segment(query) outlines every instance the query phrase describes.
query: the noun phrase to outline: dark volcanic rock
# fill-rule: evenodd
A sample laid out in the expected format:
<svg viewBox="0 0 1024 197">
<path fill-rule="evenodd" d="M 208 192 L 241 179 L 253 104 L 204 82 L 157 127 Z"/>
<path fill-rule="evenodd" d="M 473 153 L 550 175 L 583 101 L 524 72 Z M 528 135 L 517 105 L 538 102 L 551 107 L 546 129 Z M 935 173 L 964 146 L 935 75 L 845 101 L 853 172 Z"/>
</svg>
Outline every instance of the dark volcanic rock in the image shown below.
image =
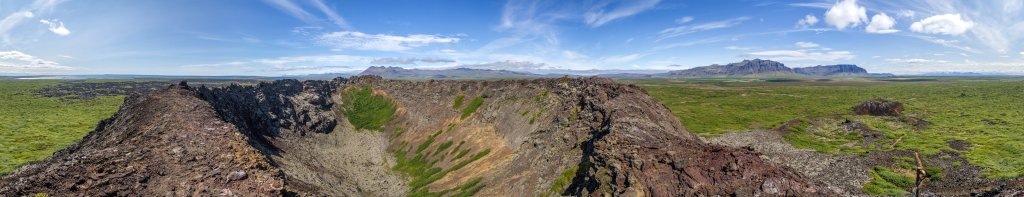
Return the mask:
<svg viewBox="0 0 1024 197">
<path fill-rule="evenodd" d="M 861 103 L 853 108 L 854 114 L 859 115 L 887 116 L 901 116 L 904 108 L 902 103 L 883 99 L 873 99 Z"/>
<path fill-rule="evenodd" d="M 741 62 L 724 65 L 718 65 L 718 64 L 707 66 L 693 68 L 685 70 L 671 71 L 667 73 L 668 76 L 673 77 L 752 77 L 775 76 L 788 76 L 797 75 L 794 71 L 783 64 L 779 62 L 768 60 L 755 59 L 753 60 L 745 60 Z"/>
<path fill-rule="evenodd" d="M 308 132 L 326 133 L 332 131 L 336 125 L 337 119 L 330 111 L 335 104 L 330 100 L 330 96 L 344 79 L 340 78 L 333 81 L 321 81 L 317 80 L 303 81 L 288 79 L 269 82 L 262 82 L 255 86 L 244 86 L 234 85 L 224 88 L 211 89 L 204 87 L 197 88 L 196 92 L 201 98 L 209 102 L 217 111 L 221 118 L 236 125 L 243 132 L 251 136 L 265 136 L 276 137 L 293 133 L 303 135 Z"/>
<path fill-rule="evenodd" d="M 283 80 L 251 86 L 232 86 L 214 89 L 176 86 L 154 94 L 130 97 L 118 113 L 103 122 L 82 141 L 44 161 L 33 163 L 0 180 L 0 196 L 19 196 L 42 192 L 57 196 L 82 195 L 98 196 L 214 195 L 266 196 L 283 194 L 342 196 L 407 196 L 405 179 L 391 171 L 396 153 L 417 154 L 430 160 L 429 165 L 446 170 L 455 165 L 465 166 L 449 172 L 423 187 L 432 192 L 444 191 L 477 180 L 480 186 L 478 196 L 491 196 L 556 194 L 580 196 L 793 196 L 819 196 L 831 194 L 794 171 L 763 160 L 752 150 L 706 144 L 687 131 L 665 106 L 636 86 L 620 84 L 601 78 L 574 78 L 486 81 L 393 81 L 374 76 L 328 81 Z M 380 131 L 356 131 L 339 110 L 340 90 L 373 86 L 374 93 L 391 98 L 397 107 L 395 118 Z M 451 105 L 457 95 L 484 99 L 477 110 L 466 116 Z M 443 142 L 473 153 L 471 164 L 451 158 Z M 553 182 L 569 169 L 577 169 L 568 186 L 553 188 Z"/>
<path fill-rule="evenodd" d="M 840 64 L 838 65 L 822 65 L 811 67 L 794 68 L 793 70 L 797 73 L 810 76 L 819 76 L 823 77 L 832 76 L 870 76 L 870 74 L 864 69 L 855 65 L 845 64 Z"/>
<path fill-rule="evenodd" d="M 27 196 L 43 192 L 52 196 L 212 196 L 226 191 L 236 195 L 249 196 L 267 196 L 280 194 L 284 180 L 279 171 L 268 162 L 260 152 L 247 144 L 246 136 L 236 130 L 235 125 L 222 121 L 212 107 L 185 86 L 177 85 L 156 93 L 130 96 L 117 113 L 102 122 L 80 142 L 56 153 L 48 159 L 23 166 L 0 180 L 0 196 Z M 248 176 L 243 180 L 229 181 L 227 172 L 242 172 Z"/>
</svg>

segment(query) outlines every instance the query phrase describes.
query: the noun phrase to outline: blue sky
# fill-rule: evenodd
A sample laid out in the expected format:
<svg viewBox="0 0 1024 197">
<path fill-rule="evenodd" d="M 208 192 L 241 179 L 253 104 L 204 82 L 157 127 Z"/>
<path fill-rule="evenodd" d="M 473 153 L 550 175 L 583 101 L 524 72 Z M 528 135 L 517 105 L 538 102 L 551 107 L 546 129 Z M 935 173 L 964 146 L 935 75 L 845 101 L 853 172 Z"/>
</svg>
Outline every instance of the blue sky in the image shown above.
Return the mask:
<svg viewBox="0 0 1024 197">
<path fill-rule="evenodd" d="M 468 67 L 554 73 L 570 70 L 674 70 L 757 58 L 778 60 L 792 67 L 845 63 L 857 64 L 873 72 L 908 74 L 932 72 L 975 72 L 1024 73 L 1024 0 L 955 1 L 951 0 L 823 0 L 782 1 L 722 0 L 672 1 L 647 0 L 607 1 L 474 1 L 337 1 L 315 0 L 216 1 L 196 0 L 166 1 L 0 0 L 0 74 L 154 74 L 177 75 L 254 75 L 269 76 L 358 71 L 372 65 L 433 69 Z"/>
</svg>

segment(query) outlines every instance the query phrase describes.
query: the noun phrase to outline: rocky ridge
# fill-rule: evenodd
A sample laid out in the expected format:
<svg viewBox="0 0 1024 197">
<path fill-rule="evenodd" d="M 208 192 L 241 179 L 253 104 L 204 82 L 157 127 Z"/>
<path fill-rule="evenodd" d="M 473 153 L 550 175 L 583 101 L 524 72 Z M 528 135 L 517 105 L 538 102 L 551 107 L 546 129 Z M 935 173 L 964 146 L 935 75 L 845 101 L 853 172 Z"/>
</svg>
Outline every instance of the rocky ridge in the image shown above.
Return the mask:
<svg viewBox="0 0 1024 197">
<path fill-rule="evenodd" d="M 752 150 L 707 144 L 686 131 L 668 109 L 636 86 L 619 84 L 600 78 L 571 78 L 489 81 L 404 81 L 384 80 L 378 77 L 357 77 L 327 81 L 306 81 L 284 80 L 249 86 L 233 86 L 211 89 L 180 84 L 154 94 L 130 96 L 119 112 L 103 122 L 80 143 L 57 153 L 51 158 L 25 166 L 0 180 L 0 196 L 17 196 L 45 193 L 59 196 L 76 194 L 103 195 L 223 195 L 260 196 L 268 195 L 409 196 L 414 183 L 430 192 L 467 191 L 480 196 L 547 195 L 597 196 L 602 195 L 674 196 L 719 195 L 780 195 L 817 196 L 831 193 L 792 170 L 766 161 Z M 371 87 L 375 94 L 389 97 L 398 107 L 396 115 L 381 131 L 356 130 L 339 111 L 340 104 L 348 101 L 339 96 L 342 90 Z M 407 182 L 412 175 L 395 172 L 393 168 L 408 161 L 394 158 L 396 154 L 426 157 L 432 166 L 445 172 L 423 184 Z M 463 110 L 452 104 L 459 95 L 482 100 L 474 111 Z M 466 157 L 454 157 L 456 150 L 474 153 Z"/>
</svg>

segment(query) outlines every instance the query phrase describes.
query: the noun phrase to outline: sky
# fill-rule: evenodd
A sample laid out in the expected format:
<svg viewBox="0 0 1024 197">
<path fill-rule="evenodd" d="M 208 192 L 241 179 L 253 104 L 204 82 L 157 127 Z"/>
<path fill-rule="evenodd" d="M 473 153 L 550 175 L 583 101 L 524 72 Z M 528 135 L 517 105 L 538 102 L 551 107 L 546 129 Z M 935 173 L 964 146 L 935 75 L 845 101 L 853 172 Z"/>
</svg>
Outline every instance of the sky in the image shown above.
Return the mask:
<svg viewBox="0 0 1024 197">
<path fill-rule="evenodd" d="M 853 63 L 877 73 L 913 74 L 936 72 L 972 72 L 1024 74 L 1024 0 L 807 0 L 785 1 L 723 0 L 670 1 L 666 0 L 606 0 L 580 1 L 484 0 L 423 1 L 231 0 L 124 1 L 102 0 L 0 0 L 0 74 L 119 74 L 272 76 L 356 72 L 371 66 L 395 66 L 426 69 L 465 68 L 499 69 L 545 73 L 579 72 L 589 70 L 657 71 L 682 69 L 758 58 L 779 61 L 791 67 Z"/>
</svg>

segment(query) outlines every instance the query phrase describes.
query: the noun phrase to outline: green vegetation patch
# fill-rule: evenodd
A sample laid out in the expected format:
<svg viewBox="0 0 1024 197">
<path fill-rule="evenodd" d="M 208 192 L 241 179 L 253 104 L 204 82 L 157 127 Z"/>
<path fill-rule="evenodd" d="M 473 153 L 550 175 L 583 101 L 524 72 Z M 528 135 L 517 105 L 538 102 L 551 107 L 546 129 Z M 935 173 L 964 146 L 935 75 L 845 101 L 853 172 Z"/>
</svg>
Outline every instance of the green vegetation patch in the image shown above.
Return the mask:
<svg viewBox="0 0 1024 197">
<path fill-rule="evenodd" d="M 357 129 L 375 130 L 380 131 L 384 125 L 392 120 L 397 108 L 391 99 L 381 95 L 377 95 L 373 94 L 373 89 L 369 87 L 361 88 L 353 88 L 346 89 L 343 97 L 347 102 L 343 111 L 350 123 Z"/>
<path fill-rule="evenodd" d="M 480 96 L 478 96 L 471 100 L 470 103 L 463 110 L 461 115 L 461 119 L 464 119 L 468 117 L 477 111 L 478 108 L 484 103 L 484 99 Z"/>
<path fill-rule="evenodd" d="M 547 97 L 550 92 L 551 91 L 547 89 L 543 89 L 545 90 L 539 94 L 536 96 L 535 96 L 534 100 L 536 103 L 540 103 L 543 99 Z"/>
<path fill-rule="evenodd" d="M 912 177 L 894 172 L 888 168 L 877 166 L 868 171 L 868 172 L 872 178 L 863 188 L 868 194 L 879 196 L 904 196 L 908 195 L 907 189 L 913 186 L 914 182 L 914 178 Z"/>
<path fill-rule="evenodd" d="M 489 154 L 491 150 L 487 149 L 476 153 L 469 157 L 463 157 L 471 153 L 469 149 L 461 150 L 457 156 L 453 158 L 449 158 L 452 154 L 462 148 L 464 141 L 455 146 L 449 153 L 448 148 L 455 144 L 451 141 L 447 141 L 437 146 L 430 152 L 430 148 L 437 138 L 444 130 L 439 130 L 432 134 L 422 143 L 418 145 L 411 155 L 408 151 L 404 149 L 406 143 L 402 143 L 393 153 L 396 159 L 396 165 L 391 169 L 410 178 L 409 185 L 410 189 L 409 196 L 471 196 L 483 188 L 485 186 L 480 184 L 480 178 L 457 187 L 435 192 L 429 190 L 426 186 L 442 178 L 449 173 L 457 170 Z"/>
<path fill-rule="evenodd" d="M 100 96 L 87 99 L 66 99 L 37 96 L 33 93 L 42 88 L 59 84 L 64 81 L 56 80 L 0 80 L 0 175 L 5 174 L 20 166 L 32 161 L 42 160 L 56 152 L 78 141 L 88 133 L 94 129 L 98 122 L 111 116 L 123 102 L 125 96 Z"/>
<path fill-rule="evenodd" d="M 559 177 L 553 181 L 551 187 L 547 193 L 540 195 L 545 197 L 553 195 L 557 196 L 561 196 L 563 191 L 570 185 L 572 180 L 578 172 L 579 166 L 577 165 L 563 171 Z"/>
<path fill-rule="evenodd" d="M 824 82 L 769 82 L 761 80 L 731 81 L 724 79 L 689 79 L 685 80 L 665 79 L 631 81 L 644 87 L 647 92 L 667 106 L 689 131 L 705 136 L 713 136 L 727 132 L 775 128 L 788 121 L 801 117 L 813 117 L 849 113 L 852 107 L 866 100 L 880 98 L 902 102 L 905 106 L 904 114 L 923 119 L 932 123 L 928 128 L 917 130 L 902 127 L 893 120 L 868 116 L 853 117 L 876 130 L 884 132 L 884 141 L 892 144 L 898 138 L 900 143 L 895 143 L 895 150 L 912 150 L 927 154 L 936 154 L 942 151 L 957 151 L 972 164 L 984 167 L 982 174 L 988 178 L 1014 178 L 1024 175 L 1024 135 L 1019 131 L 1024 131 L 1024 102 L 1019 101 L 1024 95 L 1024 78 L 938 78 L 936 79 L 893 82 L 871 81 L 867 79 L 854 79 Z M 845 136 L 836 136 L 826 131 L 824 137 L 812 131 L 787 137 L 787 141 L 799 147 L 835 153 L 859 153 L 857 149 L 842 151 Z M 969 150 L 961 151 L 951 149 L 947 143 L 952 140 L 963 140 L 973 145 Z"/>
<path fill-rule="evenodd" d="M 460 108 L 463 104 L 464 99 L 465 95 L 461 95 L 461 94 L 457 96 L 453 104 L 452 108 L 455 109 L 456 109 Z"/>
</svg>

